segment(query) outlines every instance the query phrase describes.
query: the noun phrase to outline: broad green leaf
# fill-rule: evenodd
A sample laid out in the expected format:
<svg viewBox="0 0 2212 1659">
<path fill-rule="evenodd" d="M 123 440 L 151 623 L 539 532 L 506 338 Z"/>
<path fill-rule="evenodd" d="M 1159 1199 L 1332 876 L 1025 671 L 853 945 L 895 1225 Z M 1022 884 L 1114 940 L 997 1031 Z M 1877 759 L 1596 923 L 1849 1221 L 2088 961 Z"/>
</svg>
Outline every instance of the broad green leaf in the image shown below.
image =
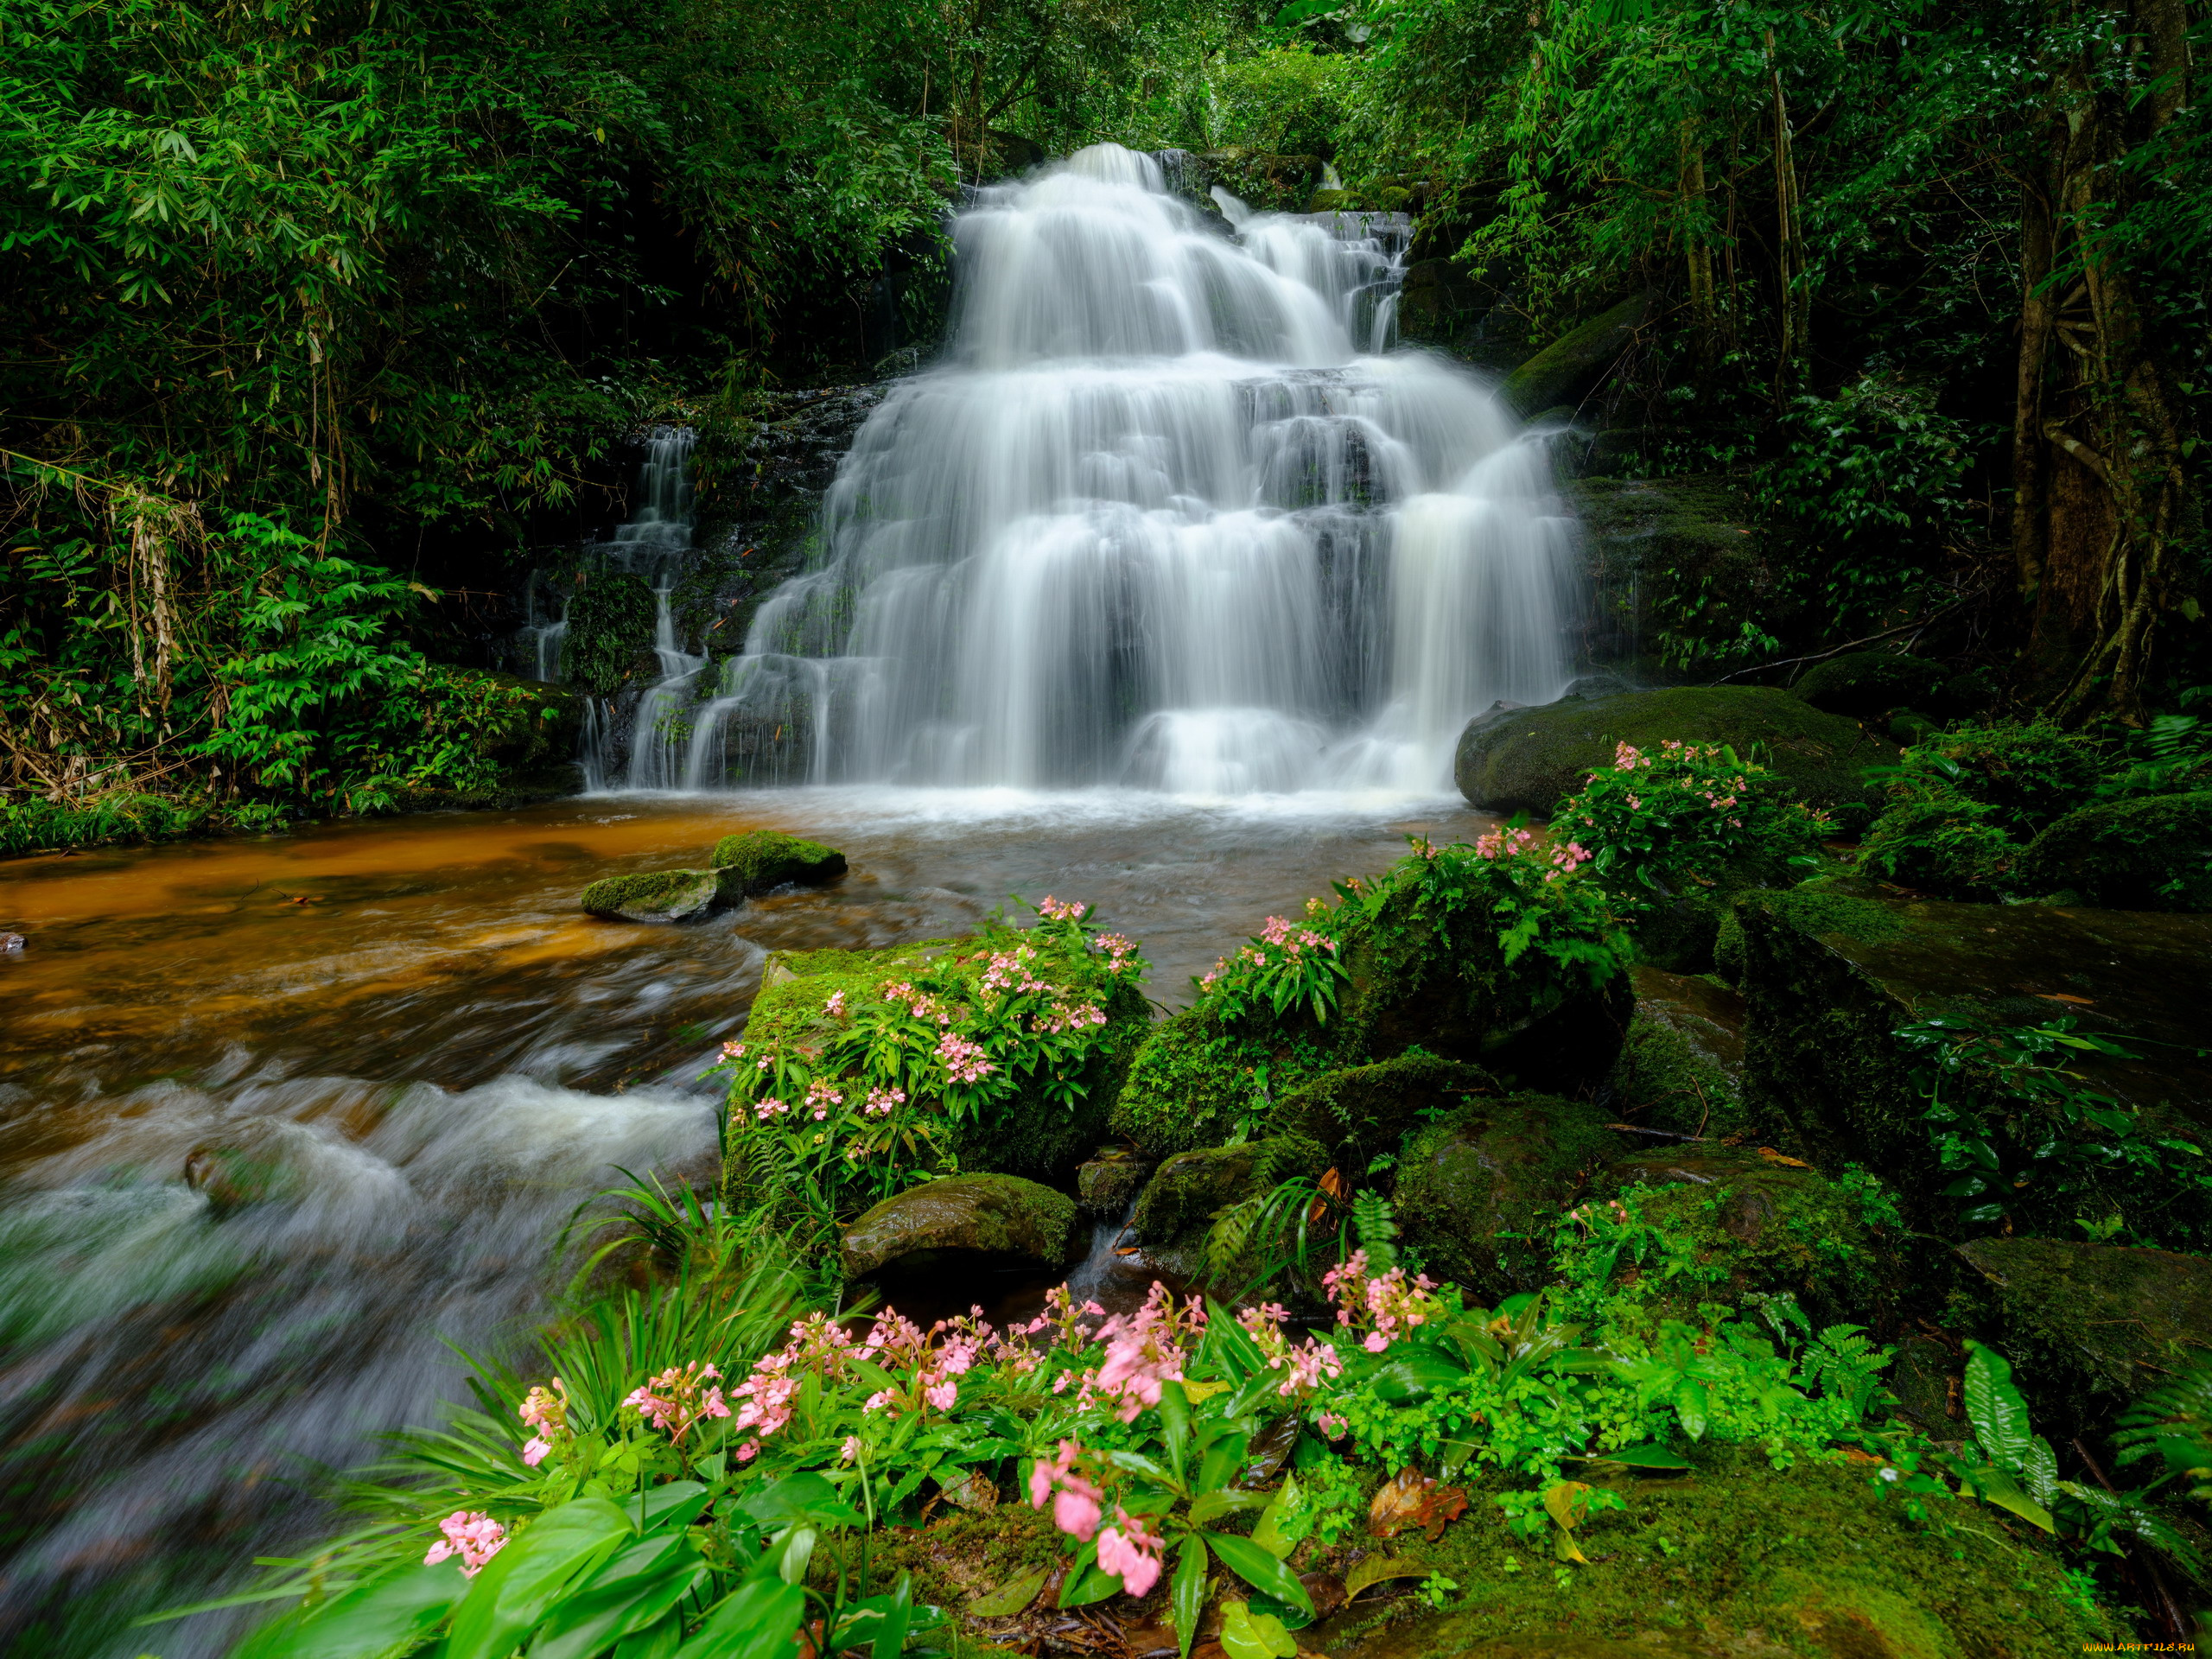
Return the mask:
<svg viewBox="0 0 2212 1659">
<path fill-rule="evenodd" d="M 584 1496 L 547 1512 L 502 1548 L 480 1572 L 454 1614 L 445 1659 L 505 1659 L 576 1580 L 636 1535 L 632 1518 L 607 1499 Z"/>
<path fill-rule="evenodd" d="M 1287 1565 L 1251 1539 L 1210 1532 L 1203 1535 L 1217 1556 L 1232 1571 L 1251 1586 L 1296 1607 L 1311 1618 L 1314 1612 L 1309 1593 Z"/>
<path fill-rule="evenodd" d="M 531 1659 L 589 1659 L 623 1637 L 657 1626 L 707 1575 L 707 1568 L 687 1538 L 667 1540 L 680 1548 L 658 1551 L 652 1572 L 623 1573 L 609 1580 L 609 1570 L 620 1567 L 627 1550 L 603 1567 L 594 1584 L 568 1595 L 553 1609 L 530 1649 Z"/>
<path fill-rule="evenodd" d="M 1639 1468 L 1681 1471 L 1694 1468 L 1692 1463 L 1681 1454 L 1655 1444 L 1647 1444 L 1592 1455 L 1586 1460 L 1609 1462 Z"/>
<path fill-rule="evenodd" d="M 905 1646 L 912 1618 L 912 1574 L 902 1573 L 873 1643 L 871 1659 L 898 1659 Z"/>
<path fill-rule="evenodd" d="M 1262 1513 L 1251 1535 L 1252 1540 L 1280 1559 L 1286 1559 L 1295 1547 L 1296 1541 L 1284 1535 L 1282 1518 L 1299 1505 L 1299 1491 L 1294 1476 L 1289 1476 Z"/>
<path fill-rule="evenodd" d="M 1469 1368 L 1445 1351 L 1425 1346 L 1414 1347 L 1376 1370 L 1370 1385 L 1380 1398 L 1391 1404 L 1414 1402 L 1438 1390 L 1464 1381 Z"/>
<path fill-rule="evenodd" d="M 772 1528 L 810 1522 L 818 1526 L 851 1526 L 861 1524 L 863 1517 L 847 1504 L 835 1485 L 819 1474 L 804 1472 L 787 1477 L 748 1496 L 739 1506 L 743 1512 L 766 1527 Z"/>
<path fill-rule="evenodd" d="M 1243 1491 L 1230 1487 L 1203 1493 L 1192 1501 L 1189 1513 L 1192 1524 L 1202 1527 L 1224 1514 L 1265 1507 L 1268 1501 L 1265 1494 Z"/>
<path fill-rule="evenodd" d="M 2055 1521 L 2048 1510 L 2031 1497 L 2009 1473 L 1992 1467 L 1971 1471 L 1965 1478 L 1975 1495 L 2026 1520 L 2046 1532 L 2056 1534 Z"/>
<path fill-rule="evenodd" d="M 1974 1345 L 1965 1370 L 1963 1391 L 1968 1416 L 1985 1455 L 1995 1466 L 2014 1475 L 2021 1471 L 2032 1438 L 2025 1402 L 2012 1380 L 2009 1363 L 1993 1351 L 1978 1343 Z"/>
<path fill-rule="evenodd" d="M 1220 1643 L 1228 1659 L 1295 1659 L 1297 1643 L 1278 1619 L 1266 1614 L 1255 1614 L 1244 1601 L 1232 1600 L 1224 1603 Z"/>
<path fill-rule="evenodd" d="M 1207 1553 L 1204 1543 L 1197 1536 L 1186 1536 L 1179 1545 L 1177 1566 L 1172 1580 L 1170 1599 L 1171 1618 L 1177 1633 L 1180 1659 L 1188 1659 L 1200 1621 L 1205 1595 Z"/>
<path fill-rule="evenodd" d="M 1700 1439 L 1707 1427 L 1710 1397 L 1705 1385 L 1694 1380 L 1685 1379 L 1679 1382 L 1674 1391 L 1673 1402 L 1684 1429 L 1693 1440 Z"/>
<path fill-rule="evenodd" d="M 1378 1553 L 1370 1555 L 1354 1566 L 1345 1580 L 1346 1599 L 1351 1600 L 1373 1584 L 1391 1579 L 1409 1577 L 1427 1578 L 1435 1569 L 1429 1565 L 1404 1557 L 1394 1557 Z"/>
<path fill-rule="evenodd" d="M 472 1586 L 455 1560 L 449 1560 L 431 1567 L 415 1563 L 353 1588 L 309 1614 L 286 1616 L 260 1627 L 235 1650 L 238 1659 L 354 1659 L 412 1643 L 442 1621 Z"/>
<path fill-rule="evenodd" d="M 673 1659 L 682 1645 L 684 1620 L 679 1611 L 671 1613 L 649 1629 L 625 1637 L 614 1650 L 614 1659 Z M 427 1656 L 425 1659 L 435 1659 L 435 1656 Z"/>
<path fill-rule="evenodd" d="M 1008 1617 L 1024 1611 L 1034 1601 L 1049 1575 L 1049 1569 L 1041 1567 L 1015 1577 L 970 1600 L 967 1611 L 971 1617 L 985 1618 Z"/>
<path fill-rule="evenodd" d="M 1159 1411 L 1163 1430 L 1163 1442 L 1170 1471 L 1179 1483 L 1184 1477 L 1185 1456 L 1191 1436 L 1190 1404 L 1180 1380 L 1170 1379 L 1161 1382 Z"/>
<path fill-rule="evenodd" d="M 1107 1599 L 1122 1590 L 1122 1581 L 1119 1576 L 1106 1573 L 1096 1566 L 1094 1551 L 1092 1560 L 1078 1571 L 1071 1570 L 1062 1588 L 1057 1605 L 1064 1610 L 1091 1605 Z"/>
<path fill-rule="evenodd" d="M 801 1586 L 772 1579 L 753 1579 L 717 1605 L 693 1635 L 678 1648 L 677 1659 L 786 1659 L 796 1649 L 796 1638 L 805 1607 L 805 1593 Z"/>
</svg>

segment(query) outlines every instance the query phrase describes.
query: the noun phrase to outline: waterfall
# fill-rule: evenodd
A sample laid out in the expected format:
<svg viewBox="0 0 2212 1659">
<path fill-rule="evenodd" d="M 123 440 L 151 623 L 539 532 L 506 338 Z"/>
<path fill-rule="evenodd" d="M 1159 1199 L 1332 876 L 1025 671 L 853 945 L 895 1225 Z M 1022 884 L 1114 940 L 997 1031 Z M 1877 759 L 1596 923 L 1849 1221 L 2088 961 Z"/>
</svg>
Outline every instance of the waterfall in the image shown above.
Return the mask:
<svg viewBox="0 0 2212 1659">
<path fill-rule="evenodd" d="M 944 365 L 899 384 L 865 424 L 826 499 L 817 564 L 766 599 L 692 726 L 681 780 L 695 789 L 744 782 L 852 781 L 1046 787 L 1112 783 L 1200 795 L 1358 786 L 1442 791 L 1463 722 L 1497 698 L 1548 701 L 1570 679 L 1570 524 L 1556 504 L 1543 454 L 1473 376 L 1419 352 L 1387 354 L 1405 221 L 1389 216 L 1253 214 L 1232 198 L 1233 235 L 1167 191 L 1158 161 L 1109 144 L 1081 151 L 1043 175 L 982 191 L 957 221 L 955 330 Z"/>
<path fill-rule="evenodd" d="M 609 753 L 613 728 L 609 709 L 598 699 L 588 699 L 582 733 L 582 760 L 587 788 L 673 789 L 683 782 L 695 679 L 709 659 L 686 651 L 676 634 L 671 601 L 692 546 L 692 489 L 689 464 L 696 437 L 689 428 L 660 427 L 649 435 L 632 516 L 609 539 L 588 550 L 609 565 L 645 577 L 656 603 L 653 642 L 660 677 L 641 695 L 633 715 L 625 757 Z M 558 630 L 566 635 L 565 605 Z"/>
</svg>

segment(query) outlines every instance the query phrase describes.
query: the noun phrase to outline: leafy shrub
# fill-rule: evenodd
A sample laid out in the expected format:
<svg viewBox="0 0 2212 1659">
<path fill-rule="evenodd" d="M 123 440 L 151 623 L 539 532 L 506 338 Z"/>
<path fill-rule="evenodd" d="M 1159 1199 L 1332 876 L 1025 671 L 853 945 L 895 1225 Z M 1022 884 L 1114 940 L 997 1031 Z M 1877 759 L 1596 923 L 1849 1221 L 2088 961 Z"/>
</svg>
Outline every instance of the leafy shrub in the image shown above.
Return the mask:
<svg viewBox="0 0 2212 1659">
<path fill-rule="evenodd" d="M 1335 153 L 1337 132 L 1344 122 L 1355 65 L 1342 55 L 1317 54 L 1306 45 L 1294 43 L 1233 60 L 1221 69 L 1213 80 L 1215 130 L 1222 144 L 1241 145 L 1274 154 L 1329 156 Z"/>
<path fill-rule="evenodd" d="M 657 601 L 643 577 L 626 570 L 603 567 L 588 574 L 584 585 L 569 601 L 559 669 L 564 680 L 600 696 L 611 696 L 625 681 L 639 655 L 652 647 Z"/>
<path fill-rule="evenodd" d="M 1943 787 L 1934 787 L 1916 798 L 1898 800 L 1886 809 L 1868 830 L 1859 854 L 1860 868 L 1878 876 L 1942 896 L 1965 899 L 1986 899 L 2005 889 L 2021 849 L 1995 822 L 1998 809 Z"/>
<path fill-rule="evenodd" d="M 1793 866 L 1808 867 L 1827 819 L 1798 801 L 1787 779 L 1756 762 L 1742 760 L 1729 746 L 1694 746 L 1669 741 L 1655 755 L 1619 743 L 1611 769 L 1593 772 L 1583 791 L 1559 804 L 1553 831 L 1589 846 L 1592 874 L 1618 893 L 1632 896 L 1638 888 L 1680 891 L 1688 884 L 1738 886 L 1784 874 Z"/>
</svg>

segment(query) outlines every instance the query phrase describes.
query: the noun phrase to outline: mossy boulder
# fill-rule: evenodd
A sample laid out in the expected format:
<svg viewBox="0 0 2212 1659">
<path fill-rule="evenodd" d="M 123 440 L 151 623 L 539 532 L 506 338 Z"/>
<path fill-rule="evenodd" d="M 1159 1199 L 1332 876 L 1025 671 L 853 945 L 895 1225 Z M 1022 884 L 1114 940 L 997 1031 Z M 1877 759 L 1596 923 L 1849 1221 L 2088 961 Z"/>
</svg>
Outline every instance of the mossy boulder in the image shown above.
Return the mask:
<svg viewBox="0 0 2212 1659">
<path fill-rule="evenodd" d="M 896 1194 L 863 1213 L 844 1230 L 843 1264 L 848 1277 L 860 1277 L 896 1260 L 924 1252 L 968 1251 L 1019 1256 L 1046 1266 L 1058 1267 L 1080 1253 L 1077 1240 L 1077 1207 L 1072 1198 L 1033 1181 L 1006 1174 L 974 1174 L 931 1181 Z"/>
<path fill-rule="evenodd" d="M 760 894 L 784 885 L 820 885 L 844 874 L 849 867 L 844 855 L 823 844 L 776 830 L 760 830 L 725 837 L 716 844 L 710 857 L 710 867 L 741 884 L 746 893 Z"/>
<path fill-rule="evenodd" d="M 1549 814 L 1562 798 L 1579 791 L 1591 772 L 1611 764 L 1618 743 L 1655 749 L 1665 741 L 1732 745 L 1740 757 L 1758 760 L 1783 776 L 1808 804 L 1863 823 L 1872 809 L 1861 769 L 1897 760 L 1896 748 L 1845 717 L 1821 713 L 1787 692 L 1769 688 L 1681 687 L 1592 699 L 1575 698 L 1513 713 L 1510 718 L 1480 717 L 1464 732 L 1455 757 L 1455 779 L 1469 803 L 1489 811 Z"/>
<path fill-rule="evenodd" d="M 1593 661 L 1636 664 L 1645 678 L 1662 683 L 1680 677 L 1675 669 L 1685 652 L 1697 662 L 1723 661 L 1738 650 L 1746 624 L 1787 636 L 1800 607 L 1789 576 L 1793 563 L 1740 480 L 1720 475 L 1685 474 L 1656 478 L 1586 476 L 1562 483 L 1561 494 L 1580 524 L 1579 544 L 1591 597 L 1586 648 Z M 1606 465 L 1603 451 L 1623 435 L 1605 433 L 1594 441 L 1583 465 L 1594 473 Z"/>
<path fill-rule="evenodd" d="M 1626 353 L 1640 329 L 1652 315 L 1658 296 L 1644 291 L 1621 302 L 1561 336 L 1516 367 L 1500 387 L 1503 397 L 1524 417 L 1556 405 L 1578 404 Z"/>
<path fill-rule="evenodd" d="M 1147 1261 L 1179 1276 L 1193 1280 L 1204 1274 L 1205 1238 L 1217 1213 L 1278 1180 L 1299 1174 L 1318 1179 L 1327 1166 L 1325 1151 L 1313 1142 L 1287 1136 L 1187 1151 L 1165 1160 L 1151 1176 L 1138 1199 L 1130 1224 Z"/>
<path fill-rule="evenodd" d="M 1974 1329 L 2012 1360 L 2015 1374 L 2042 1410 L 2038 1428 L 2073 1431 L 2101 1420 L 2179 1371 L 2212 1359 L 2212 1261 L 2203 1256 L 2052 1238 L 1992 1237 L 1961 1244 L 1955 1253 L 1970 1271 L 1962 1277 L 1960 1299 Z"/>
<path fill-rule="evenodd" d="M 2049 825 L 2031 842 L 2013 874 L 2013 883 L 2022 893 L 2065 893 L 2085 903 L 2125 909 L 2212 912 L 2212 790 L 2104 803 L 2080 809 Z"/>
<path fill-rule="evenodd" d="M 1151 1007 L 1129 976 L 1109 974 L 1096 956 L 1077 963 L 1041 953 L 1036 969 L 1047 982 L 1102 1007 L 1108 1018 L 1079 1082 L 1084 1091 L 1071 1106 L 1047 1097 L 1041 1080 L 1031 1080 L 1010 1098 L 955 1128 L 951 1143 L 963 1168 L 1062 1180 L 1106 1137 L 1107 1112 L 1126 1078 L 1130 1058 L 1151 1027 Z M 844 1029 L 829 1006 L 840 992 L 850 1007 L 881 1001 L 885 987 L 955 958 L 955 972 L 973 980 L 984 974 L 976 939 L 925 940 L 880 950 L 776 952 L 766 963 L 744 1035 L 748 1048 L 785 1047 L 811 1065 L 830 1038 Z"/>
<path fill-rule="evenodd" d="M 1386 1061 L 1329 1071 L 1287 1092 L 1269 1113 L 1269 1124 L 1276 1133 L 1297 1135 L 1319 1142 L 1350 1167 L 1364 1168 L 1376 1156 L 1395 1153 L 1406 1135 L 1433 1119 L 1454 1112 L 1473 1096 L 1497 1096 L 1504 1091 L 1484 1068 L 1416 1051 Z"/>
<path fill-rule="evenodd" d="M 1473 1099 L 1451 1117 L 1427 1126 L 1410 1137 L 1399 1160 L 1392 1199 L 1404 1243 L 1418 1251 L 1430 1275 L 1465 1286 L 1472 1300 L 1486 1305 L 1544 1283 L 1548 1276 L 1548 1226 L 1552 1217 L 1572 1203 L 1592 1172 L 1621 1154 L 1622 1141 L 1607 1128 L 1611 1115 L 1586 1103 L 1535 1094 L 1520 1094 L 1500 1099 Z"/>
<path fill-rule="evenodd" d="M 1643 963 L 1630 970 L 1637 1003 L 1621 1052 L 1607 1084 L 1620 1115 L 1643 1127 L 1717 1139 L 1749 1131 L 1744 1094 L 1745 1001 L 1738 991 L 1713 980 L 1669 973 Z"/>
<path fill-rule="evenodd" d="M 1147 1157 L 1157 1160 L 1226 1141 L 1245 1119 L 1263 1111 L 1268 1095 L 1260 1072 L 1268 1056 L 1248 1052 L 1236 1034 L 1226 1029 L 1217 1005 L 1204 1000 L 1154 1027 L 1138 1049 L 1109 1120 L 1112 1133 L 1132 1140 Z M 1326 1054 L 1310 1043 L 1282 1050 L 1274 1065 L 1277 1089 L 1326 1069 Z"/>
<path fill-rule="evenodd" d="M 1977 1524 L 1942 1529 L 1917 1520 L 1859 1465 L 1806 1459 L 1777 1468 L 1756 1447 L 1688 1446 L 1694 1471 L 1680 1478 L 1605 1480 L 1626 1507 L 1592 1514 L 1575 1534 L 1586 1558 L 1563 1592 L 1544 1560 L 1504 1527 L 1457 1522 L 1418 1556 L 1456 1583 L 1452 1612 L 1378 1622 L 1364 1601 L 1302 1641 L 1339 1659 L 2044 1659 L 2128 1638 L 2126 1625 L 2089 1604 L 2067 1574 L 2069 1557 L 2041 1546 L 2028 1529 Z"/>
<path fill-rule="evenodd" d="M 1887 714 L 1893 709 L 1927 707 L 1938 697 L 1949 673 L 1942 665 L 1892 652 L 1870 651 L 1844 653 L 1814 665 L 1790 688 L 1797 696 L 1817 709 L 1836 715 L 1865 717 Z"/>
<path fill-rule="evenodd" d="M 1153 1164 L 1129 1147 L 1104 1147 L 1080 1166 L 1077 1173 L 1077 1196 L 1085 1212 L 1098 1221 L 1118 1221 L 1127 1213 L 1151 1173 Z"/>
<path fill-rule="evenodd" d="M 1791 1293 L 1821 1320 L 1862 1317 L 1895 1287 L 1898 1266 L 1876 1226 L 1889 1231 L 1888 1195 L 1871 1187 L 1850 1188 L 1769 1151 L 1707 1141 L 1642 1147 L 1611 1163 L 1591 1182 L 1592 1196 L 1615 1196 L 1635 1190 L 1637 1211 L 1666 1240 L 1671 1260 L 1662 1289 L 1687 1316 L 1700 1301 L 1738 1301 L 1747 1293 Z"/>
<path fill-rule="evenodd" d="M 588 886 L 579 897 L 583 910 L 601 918 L 638 922 L 686 920 L 715 907 L 742 904 L 745 895 L 743 884 L 721 871 L 688 869 L 632 874 L 604 878 Z"/>
<path fill-rule="evenodd" d="M 1936 1196 L 1953 1178 L 1942 1168 L 1917 1075 L 1924 1057 L 1896 1036 L 1900 1028 L 1938 1015 L 2007 1028 L 2073 1017 L 2082 1031 L 2117 1040 L 2140 1058 L 2070 1053 L 2066 1063 L 2088 1085 L 2140 1109 L 2147 1135 L 2164 1130 L 2202 1142 L 2212 1127 L 2212 1064 L 2203 1059 L 2203 963 L 2212 953 L 2212 917 L 1983 905 L 1902 897 L 1863 882 L 1828 881 L 1741 900 L 1747 1026 L 1746 1084 L 1752 1121 L 1779 1147 L 1827 1167 L 1857 1159 L 1897 1185 L 1916 1223 L 1936 1230 L 1957 1225 L 1958 1205 Z M 2016 1228 L 2073 1233 L 2075 1216 L 2120 1213 L 2139 1236 L 2193 1237 L 2203 1225 L 2202 1192 L 2175 1164 L 2112 1166 L 2071 1195 L 2024 1191 L 2015 1207 Z M 1998 1077 L 1971 1070 L 1946 1084 L 1946 1103 L 1995 1124 L 2018 1115 L 2021 1102 Z"/>
</svg>

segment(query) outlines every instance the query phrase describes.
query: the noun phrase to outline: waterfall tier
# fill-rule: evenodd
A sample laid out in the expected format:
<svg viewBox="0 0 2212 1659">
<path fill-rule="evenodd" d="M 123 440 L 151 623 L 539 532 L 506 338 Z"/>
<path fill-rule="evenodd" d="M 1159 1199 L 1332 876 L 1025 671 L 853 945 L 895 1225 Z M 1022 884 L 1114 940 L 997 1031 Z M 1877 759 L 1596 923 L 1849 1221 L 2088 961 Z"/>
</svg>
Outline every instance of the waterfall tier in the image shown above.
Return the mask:
<svg viewBox="0 0 2212 1659">
<path fill-rule="evenodd" d="M 817 567 L 764 601 L 712 697 L 690 709 L 680 779 L 689 788 L 799 781 L 1043 787 L 1116 784 L 1211 795 L 1324 787 L 1449 788 L 1451 745 L 1466 719 L 1499 697 L 1543 702 L 1570 678 L 1571 527 L 1554 499 L 1546 460 L 1474 378 L 1422 353 L 1382 353 L 1395 304 L 1396 250 L 1306 218 L 1241 213 L 1233 236 L 1167 190 L 1153 158 L 1101 145 L 1030 180 L 981 192 L 955 227 L 960 289 L 944 364 L 898 385 L 862 429 L 826 501 Z M 657 692 L 642 712 L 631 783 L 666 787 L 681 721 Z M 667 682 L 687 697 L 696 664 Z"/>
</svg>

